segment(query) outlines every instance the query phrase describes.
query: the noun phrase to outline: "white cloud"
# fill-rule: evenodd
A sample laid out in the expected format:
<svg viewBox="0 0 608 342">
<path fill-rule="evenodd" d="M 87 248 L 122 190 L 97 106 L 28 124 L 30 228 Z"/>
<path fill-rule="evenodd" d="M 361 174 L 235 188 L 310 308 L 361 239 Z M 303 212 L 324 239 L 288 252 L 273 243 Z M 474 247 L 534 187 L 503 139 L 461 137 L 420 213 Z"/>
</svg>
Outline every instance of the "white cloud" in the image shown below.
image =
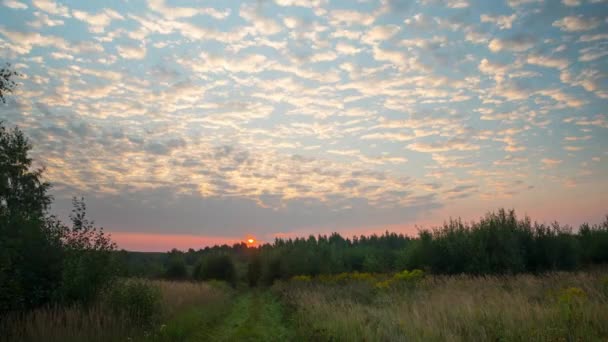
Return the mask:
<svg viewBox="0 0 608 342">
<path fill-rule="evenodd" d="M 583 106 L 587 102 L 577 98 L 572 95 L 565 93 L 561 90 L 557 89 L 545 89 L 537 92 L 537 94 L 549 97 L 560 103 L 562 103 L 569 107 L 576 108 Z"/>
<path fill-rule="evenodd" d="M 32 4 L 36 7 L 50 14 L 68 17 L 70 16 L 68 7 L 60 4 L 52 0 L 32 0 Z"/>
<path fill-rule="evenodd" d="M 191 17 L 201 14 L 210 16 L 217 19 L 223 19 L 229 16 L 231 12 L 229 9 L 222 11 L 218 10 L 214 8 L 199 8 L 177 7 L 171 7 L 167 6 L 165 0 L 148 0 L 148 5 L 150 9 L 160 14 L 168 19 L 175 19 Z"/>
<path fill-rule="evenodd" d="M 555 58 L 547 56 L 532 54 L 527 57 L 527 63 L 530 64 L 546 67 L 550 68 L 563 69 L 567 68 L 570 63 L 567 59 L 563 58 Z"/>
<path fill-rule="evenodd" d="M 401 133 L 381 132 L 383 133 L 371 133 L 361 136 L 361 139 L 366 140 L 373 140 L 394 141 L 406 141 L 414 139 L 416 137 L 413 135 Z"/>
<path fill-rule="evenodd" d="M 469 142 L 464 139 L 458 138 L 454 138 L 449 140 L 441 142 L 441 141 L 436 142 L 432 143 L 422 143 L 418 142 L 407 145 L 408 149 L 419 152 L 445 152 L 454 150 L 459 151 L 465 151 L 478 150 L 480 147 Z"/>
<path fill-rule="evenodd" d="M 608 40 L 608 33 L 598 33 L 600 34 L 585 35 L 581 35 L 579 39 L 580 42 L 590 42 L 598 40 Z"/>
<path fill-rule="evenodd" d="M 35 28 L 39 29 L 46 26 L 49 27 L 59 26 L 64 25 L 64 21 L 59 19 L 51 19 L 47 14 L 40 12 L 34 12 L 35 20 L 28 22 L 28 25 Z"/>
<path fill-rule="evenodd" d="M 127 59 L 143 59 L 146 55 L 146 48 L 143 46 L 121 45 L 119 45 L 116 47 L 120 56 Z"/>
<path fill-rule="evenodd" d="M 95 14 L 91 14 L 83 11 L 75 10 L 72 11 L 73 17 L 77 19 L 87 23 L 90 31 L 96 33 L 100 33 L 104 32 L 105 28 L 110 24 L 112 20 L 122 20 L 125 18 L 115 11 L 110 9 L 104 9 L 99 13 Z"/>
<path fill-rule="evenodd" d="M 509 69 L 509 65 L 500 63 L 491 63 L 488 59 L 484 58 L 477 67 L 483 73 L 494 76 L 497 83 L 501 83 L 504 79 L 505 75 Z"/>
<path fill-rule="evenodd" d="M 338 42 L 336 45 L 336 51 L 340 53 L 340 54 L 351 55 L 355 54 L 361 51 L 361 49 L 356 47 L 356 46 L 346 43 L 342 42 Z"/>
<path fill-rule="evenodd" d="M 395 25 L 385 25 L 381 26 L 376 26 L 363 35 L 362 40 L 365 44 L 374 45 L 381 41 L 385 41 L 393 37 L 399 32 L 400 28 Z"/>
<path fill-rule="evenodd" d="M 27 9 L 28 7 L 27 5 L 23 3 L 16 0 L 3 0 L 2 4 L 7 7 L 14 9 Z"/>
<path fill-rule="evenodd" d="M 329 19 L 332 26 L 337 26 L 341 24 L 354 25 L 361 25 L 365 26 L 370 25 L 376 20 L 373 14 L 360 12 L 352 10 L 333 10 L 329 12 Z"/>
<path fill-rule="evenodd" d="M 601 21 L 597 18 L 593 17 L 584 17 L 581 15 L 576 16 L 568 16 L 556 21 L 554 21 L 552 25 L 559 28 L 563 31 L 572 32 L 584 31 L 588 31 L 596 28 L 600 25 Z"/>
<path fill-rule="evenodd" d="M 507 4 L 511 7 L 517 7 L 525 5 L 538 3 L 542 3 L 545 1 L 543 0 L 507 0 Z"/>
<path fill-rule="evenodd" d="M 250 5 L 243 4 L 240 8 L 239 15 L 244 19 L 251 23 L 256 30 L 260 35 L 273 35 L 278 33 L 282 30 L 281 26 L 273 19 L 262 14 L 260 6 Z"/>
<path fill-rule="evenodd" d="M 511 29 L 513 23 L 516 19 L 518 17 L 514 14 L 513 14 L 509 16 L 504 15 L 502 16 L 495 16 L 484 14 L 483 13 L 480 17 L 481 22 L 486 22 L 495 24 L 498 28 L 502 30 L 507 29 Z"/>
<path fill-rule="evenodd" d="M 595 45 L 597 46 L 592 46 L 584 48 L 579 51 L 580 56 L 579 56 L 578 60 L 582 62 L 590 62 L 601 58 L 608 55 L 608 49 L 604 48 L 599 45 Z"/>
<path fill-rule="evenodd" d="M 504 50 L 518 52 L 522 52 L 528 50 L 534 46 L 534 41 L 531 37 L 527 36 L 515 36 L 515 37 L 503 39 L 499 38 L 492 39 L 487 47 L 493 52 L 499 52 Z"/>
</svg>

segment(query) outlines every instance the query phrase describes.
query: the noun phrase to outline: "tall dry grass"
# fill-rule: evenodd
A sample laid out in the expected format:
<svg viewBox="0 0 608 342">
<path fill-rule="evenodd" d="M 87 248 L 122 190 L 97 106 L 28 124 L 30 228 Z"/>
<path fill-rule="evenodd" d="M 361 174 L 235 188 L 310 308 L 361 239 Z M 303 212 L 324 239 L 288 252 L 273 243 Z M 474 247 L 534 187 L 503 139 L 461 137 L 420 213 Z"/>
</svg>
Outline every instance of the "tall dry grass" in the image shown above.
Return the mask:
<svg viewBox="0 0 608 342">
<path fill-rule="evenodd" d="M 292 313 L 293 325 L 301 339 L 320 341 L 538 341 L 608 341 L 608 277 L 601 273 L 555 273 L 542 276 L 524 275 L 508 277 L 474 277 L 466 276 L 444 277 L 425 277 L 413 286 L 378 287 L 381 281 L 351 281 L 344 283 L 314 281 L 293 281 L 277 285 L 275 289 L 289 305 Z"/>
<path fill-rule="evenodd" d="M 49 307 L 38 309 L 24 315 L 16 315 L 0 319 L 0 341 L 69 341 L 113 341 L 140 340 L 148 338 L 153 339 L 155 334 L 162 329 L 165 323 L 180 312 L 192 307 L 208 305 L 225 299 L 228 291 L 220 286 L 213 286 L 206 283 L 136 280 L 158 290 L 160 294 L 158 307 L 160 311 L 155 315 L 152 321 L 135 323 L 126 312 L 118 312 L 107 304 L 105 298 L 99 298 L 98 302 L 91 307 L 85 308 L 80 306 L 66 307 Z"/>
</svg>

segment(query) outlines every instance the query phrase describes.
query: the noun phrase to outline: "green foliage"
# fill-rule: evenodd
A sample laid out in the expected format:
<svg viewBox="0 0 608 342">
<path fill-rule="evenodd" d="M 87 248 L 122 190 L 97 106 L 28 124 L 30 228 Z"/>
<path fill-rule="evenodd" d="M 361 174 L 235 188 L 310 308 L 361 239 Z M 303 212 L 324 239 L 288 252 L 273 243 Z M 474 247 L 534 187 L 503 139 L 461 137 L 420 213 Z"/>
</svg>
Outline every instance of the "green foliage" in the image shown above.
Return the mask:
<svg viewBox="0 0 608 342">
<path fill-rule="evenodd" d="M 83 201 L 74 200 L 74 210 L 71 217 L 73 226 L 69 227 L 47 213 L 52 199 L 48 192 L 51 184 L 41 181 L 43 169 L 31 169 L 32 160 L 28 156 L 31 146 L 27 138 L 18 128 L 8 131 L 0 121 L 0 312 L 28 310 L 52 302 L 89 302 L 112 280 L 116 269 L 112 262 L 111 253 L 114 249 L 114 245 L 102 229 L 95 228 L 92 222 L 86 218 L 86 209 Z"/>
<path fill-rule="evenodd" d="M 236 272 L 234 263 L 231 257 L 225 254 L 212 254 L 202 258 L 196 266 L 193 275 L 196 280 L 208 280 L 212 279 L 224 281 L 234 285 L 236 281 Z"/>
<path fill-rule="evenodd" d="M 106 291 L 104 298 L 107 305 L 118 315 L 122 315 L 126 318 L 133 324 L 145 326 L 155 323 L 161 310 L 161 294 L 160 289 L 152 284 L 137 280 L 133 279 L 117 282 Z"/>
<path fill-rule="evenodd" d="M 0 102 L 6 103 L 6 99 L 5 97 L 7 93 L 12 93 L 17 85 L 13 78 L 20 75 L 19 73 L 12 69 L 11 65 L 7 63 L 6 65 L 0 68 Z"/>
<path fill-rule="evenodd" d="M 247 271 L 247 280 L 250 287 L 256 287 L 260 281 L 262 274 L 262 262 L 258 255 L 254 255 L 251 260 L 248 264 Z"/>
<path fill-rule="evenodd" d="M 49 184 L 41 180 L 43 169 L 31 169 L 32 160 L 28 156 L 31 146 L 28 140 L 18 128 L 8 131 L 0 121 L 0 295 L 0 312 L 28 309 L 44 304 L 50 300 L 60 281 L 61 261 L 63 256 L 61 236 L 55 226 L 45 219 L 46 211 L 51 202 L 51 197 L 48 193 Z"/>
<path fill-rule="evenodd" d="M 184 258 L 183 253 L 175 249 L 173 249 L 169 254 L 165 275 L 166 278 L 172 280 L 184 280 L 188 278 L 188 272 Z"/>
<path fill-rule="evenodd" d="M 63 301 L 89 303 L 93 301 L 98 293 L 111 283 L 116 275 L 116 265 L 113 253 L 115 245 L 104 232 L 102 228 L 96 228 L 93 222 L 88 220 L 86 216 L 86 207 L 83 200 L 73 199 L 74 208 L 70 217 L 72 221 L 72 228 L 65 227 L 62 236 L 64 243 L 64 256 L 62 279 L 59 295 Z"/>
</svg>

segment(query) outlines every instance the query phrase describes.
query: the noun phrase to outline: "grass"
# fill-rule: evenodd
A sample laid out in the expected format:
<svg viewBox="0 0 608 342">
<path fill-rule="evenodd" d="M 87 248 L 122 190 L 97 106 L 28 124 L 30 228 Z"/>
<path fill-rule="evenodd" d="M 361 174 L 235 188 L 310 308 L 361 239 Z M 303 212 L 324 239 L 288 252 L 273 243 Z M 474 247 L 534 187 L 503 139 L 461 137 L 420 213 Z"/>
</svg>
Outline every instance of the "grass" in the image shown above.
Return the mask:
<svg viewBox="0 0 608 342">
<path fill-rule="evenodd" d="M 241 295 L 235 304 L 231 312 L 217 329 L 206 340 L 214 341 L 291 341 L 291 336 L 290 332 L 285 323 L 281 305 L 277 300 L 275 296 L 268 291 L 252 291 Z"/>
<path fill-rule="evenodd" d="M 38 309 L 23 316 L 14 316 L 3 319 L 0 323 L 0 341 L 117 341 L 134 340 L 187 341 L 190 335 L 219 319 L 220 309 L 227 306 L 231 290 L 224 286 L 202 283 L 137 280 L 159 290 L 160 296 L 159 310 L 150 322 L 134 324 L 126 314 L 118 312 L 107 306 L 102 297 L 96 304 L 87 308 L 79 306 L 67 307 L 50 307 Z"/>
<path fill-rule="evenodd" d="M 425 277 L 413 282 L 386 284 L 387 276 L 370 276 L 362 280 L 351 279 L 339 281 L 330 279 L 296 280 L 276 285 L 274 289 L 290 307 L 292 323 L 298 340 L 333 341 L 459 341 L 478 340 L 513 341 L 605 341 L 608 337 L 608 278 L 600 273 L 556 273 L 542 276 L 523 275 L 508 277 Z"/>
<path fill-rule="evenodd" d="M 24 316 L 4 318 L 0 324 L 0 340 L 21 341 L 279 341 L 465 341 L 473 340 L 518 341 L 608 341 L 608 278 L 605 271 L 573 273 L 553 273 L 540 276 L 526 275 L 496 277 L 446 276 L 425 276 L 420 270 L 394 274 L 348 273 L 315 277 L 301 276 L 274 285 L 271 289 L 235 290 L 220 283 L 199 283 L 137 280 L 151 287 L 159 294 L 157 306 L 152 306 L 159 311 L 147 324 L 133 324 L 129 317 L 108 307 L 103 299 L 88 309 L 80 307 L 39 309 Z"/>
</svg>

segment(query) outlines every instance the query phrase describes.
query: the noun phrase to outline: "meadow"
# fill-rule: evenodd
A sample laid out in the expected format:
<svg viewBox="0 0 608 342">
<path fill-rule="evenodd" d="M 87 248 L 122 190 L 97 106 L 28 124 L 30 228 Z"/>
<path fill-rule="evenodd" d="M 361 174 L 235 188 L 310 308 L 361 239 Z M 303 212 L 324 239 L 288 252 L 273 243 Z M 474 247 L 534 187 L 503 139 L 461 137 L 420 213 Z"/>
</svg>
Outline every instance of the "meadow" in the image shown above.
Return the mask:
<svg viewBox="0 0 608 342">
<path fill-rule="evenodd" d="M 313 279 L 299 277 L 285 283 L 276 284 L 273 289 L 291 310 L 292 327 L 299 340 L 322 341 L 605 341 L 608 335 L 608 278 L 605 272 L 589 272 L 585 273 L 552 273 L 539 276 L 530 275 L 473 277 L 469 276 L 429 276 L 399 277 L 383 275 L 359 274 Z"/>
<path fill-rule="evenodd" d="M 583 272 L 558 272 L 538 275 L 496 276 L 441 276 L 427 275 L 422 271 L 414 270 L 391 274 L 347 273 L 314 277 L 296 276 L 289 280 L 276 282 L 272 287 L 252 289 L 245 286 L 235 289 L 222 282 L 155 281 L 140 279 L 127 279 L 116 283 L 93 306 L 53 307 L 40 308 L 26 314 L 5 318 L 0 325 L 0 340 L 9 341 L 405 341 L 605 341 L 608 335 L 608 273 L 602 270 Z"/>
<path fill-rule="evenodd" d="M 145 340 L 158 341 L 175 341 L 198 336 L 205 341 L 205 335 L 224 313 L 231 299 L 232 289 L 220 282 L 200 283 L 136 279 L 129 279 L 116 282 L 91 305 L 55 306 L 42 307 L 25 314 L 13 314 L 0 321 L 0 340 L 13 341 L 141 341 Z"/>
</svg>

